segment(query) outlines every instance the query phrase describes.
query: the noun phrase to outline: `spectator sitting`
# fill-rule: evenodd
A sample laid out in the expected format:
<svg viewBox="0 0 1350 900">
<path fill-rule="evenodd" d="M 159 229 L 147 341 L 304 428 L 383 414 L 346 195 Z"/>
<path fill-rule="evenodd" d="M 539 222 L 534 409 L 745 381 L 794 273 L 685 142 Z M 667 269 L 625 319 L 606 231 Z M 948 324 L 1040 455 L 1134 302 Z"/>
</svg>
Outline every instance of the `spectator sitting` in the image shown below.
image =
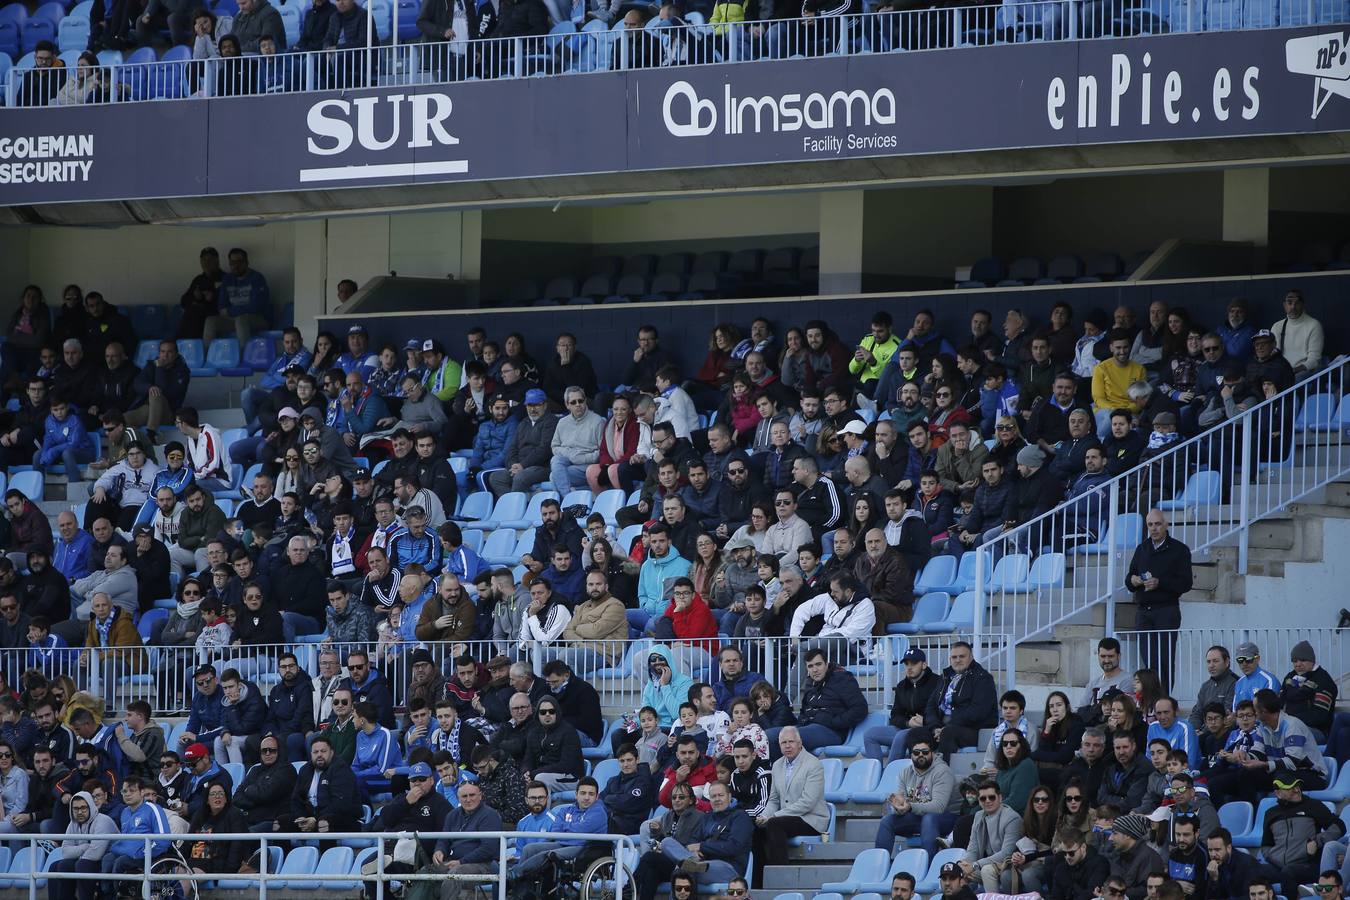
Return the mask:
<svg viewBox="0 0 1350 900">
<path fill-rule="evenodd" d="M 233 329 L 241 347 L 246 344 L 253 332 L 266 327 L 271 310 L 270 290 L 264 275 L 250 268 L 247 252 L 240 248 L 232 248 L 228 254 L 228 271 L 223 275 L 219 295 L 220 313 L 205 320 L 202 339 L 208 344 L 225 331 Z M 240 43 L 241 51 L 256 52 L 258 41 L 264 33 L 272 35 L 279 47 L 286 46 L 279 13 L 265 0 L 245 0 L 231 33 Z"/>
<path fill-rule="evenodd" d="M 1023 822 L 1021 816 L 1004 802 L 1002 790 L 997 782 L 989 781 L 978 787 L 979 809 L 972 824 L 970 840 L 959 863 L 962 872 L 968 878 L 980 880 L 987 894 L 999 891 L 1000 873 L 1009 861 L 1023 834 Z"/>
<path fill-rule="evenodd" d="M 40 449 L 32 457 L 33 466 L 45 469 L 59 463 L 64 465 L 70 483 L 79 483 L 81 476 L 81 465 L 93 461 L 95 455 L 93 444 L 79 415 L 74 413 L 66 399 L 58 394 L 53 394 Z"/>
<path fill-rule="evenodd" d="M 817 758 L 803 748 L 800 734 L 794 726 L 781 728 L 777 736 L 781 754 L 772 767 L 771 793 L 762 813 L 756 818 L 754 883 L 763 885 L 764 866 L 787 864 L 788 838 L 798 836 L 819 836 L 828 828 L 829 816 L 824 797 L 824 781 L 823 768 Z"/>
<path fill-rule="evenodd" d="M 985 752 L 981 768 L 983 774 L 993 776 L 999 770 L 998 759 L 1004 755 L 999 743 L 1000 739 L 1008 730 L 1019 731 L 1029 743 L 1030 749 L 1034 750 L 1036 746 L 1034 742 L 1035 731 L 1025 716 L 1026 698 L 1020 691 L 1006 691 L 999 699 L 1000 720 L 995 727 Z M 1024 802 L 1012 804 L 1014 808 L 1025 806 Z"/>
<path fill-rule="evenodd" d="M 1331 729 L 1333 709 L 1336 701 L 1338 689 L 1334 679 L 1316 661 L 1315 652 L 1308 641 L 1300 641 L 1291 649 L 1291 661 L 1292 669 L 1285 677 L 1280 688 L 1280 696 L 1287 714 L 1301 720 L 1307 726 L 1319 743 L 1323 742 Z"/>
<path fill-rule="evenodd" d="M 933 692 L 924 714 L 924 724 L 933 731 L 940 752 L 947 756 L 961 747 L 975 746 L 980 728 L 994 726 L 996 718 L 995 688 L 992 677 L 973 657 L 973 651 L 969 642 L 959 641 L 953 644 L 949 656 L 950 666 L 943 674 L 944 681 L 941 687 Z"/>
<path fill-rule="evenodd" d="M 933 742 L 926 736 L 911 741 L 909 753 L 912 765 L 902 770 L 896 792 L 890 795 L 876 838 L 876 847 L 892 852 L 896 836 L 919 836 L 925 849 L 935 853 L 939 836 L 946 834 L 956 822 L 956 808 L 960 802 L 954 775 L 943 760 L 934 753 Z"/>
</svg>

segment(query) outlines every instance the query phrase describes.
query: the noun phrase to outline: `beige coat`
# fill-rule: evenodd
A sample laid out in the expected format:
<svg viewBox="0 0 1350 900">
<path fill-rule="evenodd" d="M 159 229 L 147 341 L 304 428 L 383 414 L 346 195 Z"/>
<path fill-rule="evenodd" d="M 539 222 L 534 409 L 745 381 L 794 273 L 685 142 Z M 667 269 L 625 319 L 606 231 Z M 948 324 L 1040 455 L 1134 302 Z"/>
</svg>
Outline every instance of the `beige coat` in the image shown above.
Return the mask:
<svg viewBox="0 0 1350 900">
<path fill-rule="evenodd" d="M 562 634 L 565 640 L 578 642 L 578 646 L 599 653 L 612 663 L 621 658 L 628 635 L 626 609 L 621 601 L 611 595 L 599 601 L 586 600 L 576 606 L 571 619 Z"/>
</svg>

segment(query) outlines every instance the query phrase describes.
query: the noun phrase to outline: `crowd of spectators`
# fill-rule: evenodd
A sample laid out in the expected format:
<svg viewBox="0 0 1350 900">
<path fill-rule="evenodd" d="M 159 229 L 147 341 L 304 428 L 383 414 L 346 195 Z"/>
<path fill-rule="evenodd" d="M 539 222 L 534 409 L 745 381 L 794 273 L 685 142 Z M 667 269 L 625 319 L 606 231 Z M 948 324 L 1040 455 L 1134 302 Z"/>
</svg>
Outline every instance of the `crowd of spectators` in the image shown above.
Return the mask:
<svg viewBox="0 0 1350 900">
<path fill-rule="evenodd" d="M 125 359 L 126 320 L 98 295 L 69 287 L 54 327 L 37 288 L 28 288 L 10 326 L 24 397 L 0 429 L 6 465 L 63 463 L 69 479 L 95 478 L 84 523 L 65 511 L 52 528 L 33 500 L 11 489 L 0 566 L 0 642 L 15 689 L 0 690 L 0 786 L 5 830 L 86 836 L 60 862 L 71 870 L 116 872 L 140 865 L 140 847 L 88 834 L 235 831 L 553 831 L 556 841 L 517 841 L 510 876 L 519 895 L 604 851 L 578 835 L 618 832 L 647 838 L 635 876 L 644 899 L 666 881 L 716 882 L 789 862 L 787 838 L 828 830 L 820 748 L 842 744 L 869 712 L 851 665 L 870 656 L 874 638 L 913 615 L 915 576 L 934 554 L 960 554 L 1205 427 L 1217 400 L 1228 412 L 1321 366 L 1321 337 L 1294 291 L 1273 331 L 1248 327 L 1241 302 L 1213 333 L 1156 303 L 1136 333 L 1129 309 L 1091 315 L 1078 335 L 1063 304 L 1040 332 L 1011 310 L 999 339 L 982 311 L 956 350 L 923 310 L 902 336 L 884 311 L 851 350 L 822 321 L 788 329 L 780 346 L 768 320 L 714 329 L 704 363 L 689 378 L 646 325 L 617 388 L 604 390 L 576 335 L 560 334 L 552 357 L 536 361 L 520 336 L 470 330 L 457 350 L 433 338 L 376 347 L 361 324 L 313 342 L 291 327 L 273 366 L 243 396 L 249 436 L 224 447 L 220 430 L 185 403 L 187 375 L 171 340 L 139 374 Z M 1350 719 L 1334 717 L 1337 684 L 1301 643 L 1283 680 L 1261 668 L 1258 648 L 1218 648 L 1188 718 L 1171 694 L 1174 647 L 1164 639 L 1132 674 L 1121 669 L 1121 644 L 1107 636 L 1081 703 L 1055 691 L 1034 726 L 1019 692 L 1000 693 L 969 642 L 955 640 L 940 672 L 917 647 L 906 652 L 888 724 L 863 734 L 866 756 L 911 761 L 887 802 L 876 845 L 890 851 L 897 836 L 966 848 L 942 888 L 1106 897 L 1117 879 L 1138 900 L 1155 874 L 1215 897 L 1245 897 L 1237 883 L 1273 879 L 1290 899 L 1344 854 L 1342 823 L 1303 793 L 1326 788 L 1330 771 L 1318 744 L 1343 763 L 1350 757 Z M 467 452 L 471 484 L 492 494 L 552 487 L 520 569 L 492 568 L 465 542 L 453 452 Z M 184 330 L 245 335 L 265 308 L 267 282 L 234 250 L 228 274 L 210 250 L 184 299 Z M 1155 509 L 1125 578 L 1146 628 L 1176 629 L 1191 557 Z M 1279 812 L 1266 817 L 1261 860 L 1241 863 L 1214 809 L 1275 792 Z M 630 660 L 641 704 L 609 728 L 593 681 L 639 637 L 651 638 Z M 639 493 L 615 518 L 642 531 L 625 547 L 602 516 L 578 517 L 566 495 L 614 487 Z M 447 840 L 425 847 L 436 871 L 495 872 L 495 841 Z M 98 691 L 100 670 L 153 675 L 153 697 L 116 710 Z M 231 847 L 201 841 L 190 858 L 207 873 L 247 865 Z M 212 501 L 230 491 L 229 463 L 260 466 L 231 516 Z M 607 742 L 620 771 L 602 783 L 588 774 L 582 751 Z M 944 760 L 969 747 L 985 753 L 980 773 L 958 783 Z M 151 709 L 190 710 L 185 732 L 169 747 Z M 1095 536 L 1109 510 L 1083 505 L 1082 533 Z M 313 673 L 285 645 L 318 640 Z M 173 423 L 183 438 L 157 447 L 156 428 Z M 94 460 L 88 430 L 101 427 L 102 455 Z M 234 785 L 227 763 L 248 767 Z"/>
</svg>

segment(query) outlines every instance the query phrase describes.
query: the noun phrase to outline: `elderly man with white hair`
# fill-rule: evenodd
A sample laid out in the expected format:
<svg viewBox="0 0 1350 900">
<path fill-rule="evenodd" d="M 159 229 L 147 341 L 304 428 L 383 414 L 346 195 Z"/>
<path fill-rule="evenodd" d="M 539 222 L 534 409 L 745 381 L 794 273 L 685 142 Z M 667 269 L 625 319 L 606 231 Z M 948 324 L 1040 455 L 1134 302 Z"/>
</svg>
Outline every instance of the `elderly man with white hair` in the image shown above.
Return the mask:
<svg viewBox="0 0 1350 900">
<path fill-rule="evenodd" d="M 754 860 L 755 866 L 754 883 L 761 885 L 764 865 L 788 865 L 788 838 L 800 836 L 817 836 L 826 832 L 829 824 L 829 814 L 825 799 L 823 766 L 816 757 L 804 749 L 799 731 L 795 726 L 786 726 L 777 734 L 781 756 L 773 765 L 770 796 L 762 812 L 754 821 L 759 827 L 755 833 Z"/>
<path fill-rule="evenodd" d="M 272 576 L 272 584 L 269 598 L 282 613 L 287 643 L 293 641 L 296 635 L 316 634 L 322 631 L 326 616 L 327 602 L 326 581 L 323 575 L 310 559 L 312 538 L 297 534 L 287 543 L 287 562 L 276 569 Z"/>
<path fill-rule="evenodd" d="M 582 487 L 586 485 L 586 468 L 599 461 L 599 448 L 604 433 L 605 419 L 589 409 L 585 392 L 578 386 L 566 388 L 564 398 L 568 413 L 559 419 L 551 440 L 552 455 L 550 465 L 551 481 L 560 498 L 566 496 L 575 486 Z"/>
</svg>

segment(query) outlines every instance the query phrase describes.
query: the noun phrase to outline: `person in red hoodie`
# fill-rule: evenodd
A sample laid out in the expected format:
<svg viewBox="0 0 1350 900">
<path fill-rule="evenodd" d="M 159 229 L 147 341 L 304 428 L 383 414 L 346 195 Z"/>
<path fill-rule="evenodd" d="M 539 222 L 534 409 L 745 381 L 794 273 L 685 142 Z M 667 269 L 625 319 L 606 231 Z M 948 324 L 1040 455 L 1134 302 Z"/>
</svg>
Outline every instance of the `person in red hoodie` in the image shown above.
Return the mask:
<svg viewBox="0 0 1350 900">
<path fill-rule="evenodd" d="M 652 627 L 655 638 L 668 644 L 676 652 L 683 670 L 691 672 L 707 670 L 711 663 L 711 658 L 721 650 L 717 623 L 706 603 L 696 591 L 692 580 L 686 577 L 674 579 L 671 591 L 671 600 L 663 614 Z"/>
<path fill-rule="evenodd" d="M 670 794 L 676 783 L 686 783 L 693 789 L 698 808 L 706 812 L 711 809 L 708 799 L 708 786 L 717 781 L 716 763 L 709 757 L 700 753 L 694 735 L 683 735 L 677 742 L 674 765 L 665 770 L 659 793 L 659 803 L 668 809 L 671 805 Z"/>
</svg>

